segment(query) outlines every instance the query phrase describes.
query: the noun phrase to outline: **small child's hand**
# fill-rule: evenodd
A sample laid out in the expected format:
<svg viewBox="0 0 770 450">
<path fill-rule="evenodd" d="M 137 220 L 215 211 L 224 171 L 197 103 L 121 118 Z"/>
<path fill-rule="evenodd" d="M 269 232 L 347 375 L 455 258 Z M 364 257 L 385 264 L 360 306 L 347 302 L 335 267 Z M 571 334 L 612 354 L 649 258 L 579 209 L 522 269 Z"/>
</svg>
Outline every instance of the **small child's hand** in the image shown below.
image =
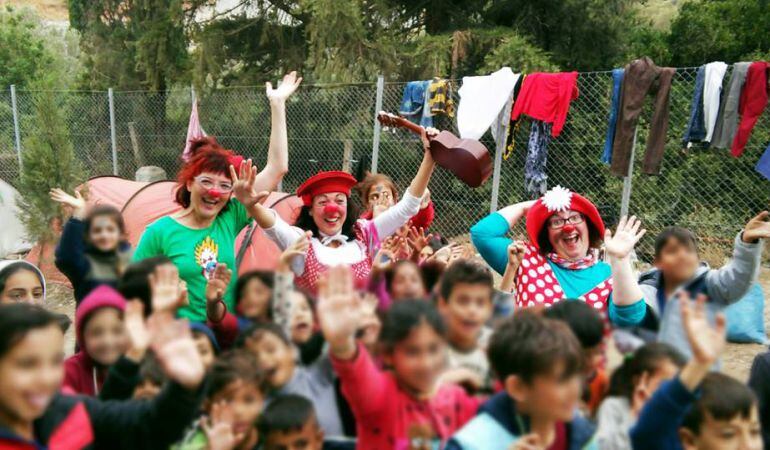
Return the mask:
<svg viewBox="0 0 770 450">
<path fill-rule="evenodd" d="M 207 438 L 207 450 L 230 450 L 234 449 L 244 436 L 243 434 L 233 434 L 233 425 L 235 421 L 235 416 L 231 406 L 225 402 L 213 403 L 209 416 L 200 418 L 200 424 Z"/>
<path fill-rule="evenodd" d="M 215 302 L 222 300 L 223 297 L 232 278 L 232 271 L 228 269 L 225 263 L 218 263 L 210 278 L 208 279 L 205 291 L 205 296 L 208 303 Z"/>
<path fill-rule="evenodd" d="M 58 203 L 62 204 L 65 208 L 69 209 L 72 216 L 78 219 L 82 219 L 85 218 L 86 212 L 86 202 L 79 191 L 75 190 L 74 195 L 70 195 L 61 189 L 55 188 L 49 192 L 51 199 Z"/>
<path fill-rule="evenodd" d="M 149 275 L 151 291 L 153 312 L 168 312 L 175 313 L 178 308 L 186 303 L 187 299 L 187 295 L 186 284 L 180 280 L 176 266 L 165 264 L 157 267 L 153 273 Z"/>
<path fill-rule="evenodd" d="M 203 363 L 192 336 L 188 322 L 184 320 L 176 320 L 169 314 L 162 312 L 156 312 L 148 319 L 148 326 L 152 335 L 151 347 L 166 376 L 189 390 L 197 390 L 203 380 L 205 373 Z"/>
<path fill-rule="evenodd" d="M 312 237 L 312 231 L 307 231 L 283 251 L 279 258 L 279 271 L 286 272 L 290 270 L 292 261 L 297 257 L 306 255 L 310 245 L 310 240 Z"/>
<path fill-rule="evenodd" d="M 507 248 L 508 258 L 508 265 L 512 270 L 516 270 L 520 265 L 523 259 L 526 249 L 525 245 L 521 242 L 517 241 L 513 241 Z"/>
<path fill-rule="evenodd" d="M 141 301 L 135 299 L 126 303 L 124 314 L 124 323 L 129 343 L 129 348 L 125 355 L 129 359 L 137 364 L 141 362 L 150 344 L 151 336 L 147 328 L 143 314 L 144 306 Z"/>
<path fill-rule="evenodd" d="M 407 240 L 409 244 L 412 248 L 414 252 L 418 254 L 427 246 L 430 240 L 434 236 L 431 234 L 426 234 L 423 227 L 418 228 L 411 225 L 407 235 Z"/>
<path fill-rule="evenodd" d="M 682 321 L 693 355 L 694 360 L 703 365 L 710 366 L 716 362 L 724 349 L 726 344 L 726 320 L 724 314 L 718 312 L 713 328 L 709 322 L 705 309 L 707 297 L 700 293 L 694 303 L 688 292 L 684 289 L 679 296 L 681 311 Z"/>
<path fill-rule="evenodd" d="M 763 211 L 749 221 L 744 228 L 742 236 L 743 241 L 749 243 L 755 243 L 760 239 L 766 239 L 770 238 L 770 222 L 768 222 L 768 218 L 770 218 L 770 212 L 766 211 Z"/>
<path fill-rule="evenodd" d="M 324 336 L 329 344 L 332 354 L 339 359 L 351 359 L 355 356 L 356 348 L 354 338 L 361 321 L 361 300 L 353 288 L 353 278 L 351 270 L 348 266 L 336 266 L 329 269 L 319 281 L 319 292 L 317 310 L 318 319 Z"/>
</svg>

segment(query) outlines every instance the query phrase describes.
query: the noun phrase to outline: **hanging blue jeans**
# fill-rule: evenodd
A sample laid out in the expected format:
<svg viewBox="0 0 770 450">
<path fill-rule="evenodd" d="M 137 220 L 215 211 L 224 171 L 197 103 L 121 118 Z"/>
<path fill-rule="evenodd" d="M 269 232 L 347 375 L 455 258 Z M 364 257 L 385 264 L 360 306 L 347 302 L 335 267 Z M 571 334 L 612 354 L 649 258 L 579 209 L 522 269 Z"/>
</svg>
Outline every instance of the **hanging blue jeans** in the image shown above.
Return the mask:
<svg viewBox="0 0 770 450">
<path fill-rule="evenodd" d="M 525 164 L 525 191 L 534 198 L 544 195 L 547 190 L 547 176 L 545 172 L 547 160 L 547 147 L 551 137 L 551 125 L 538 120 L 533 120 L 528 144 L 527 157 Z"/>
<path fill-rule="evenodd" d="M 699 67 L 696 77 L 695 84 L 691 106 L 689 121 L 682 141 L 685 146 L 690 142 L 695 142 L 702 141 L 706 136 L 706 132 L 703 107 L 703 96 L 705 77 L 705 65 Z"/>
<path fill-rule="evenodd" d="M 758 172 L 767 179 L 770 180 L 770 144 L 764 152 L 757 163 L 755 168 L 757 172 Z"/>
<path fill-rule="evenodd" d="M 617 68 L 612 71 L 613 84 L 609 118 L 608 121 L 608 126 L 602 159 L 603 163 L 608 164 L 611 162 L 612 152 L 617 120 L 618 112 L 621 96 L 621 91 L 625 70 L 622 68 Z"/>
<path fill-rule="evenodd" d="M 401 104 L 399 108 L 399 114 L 412 122 L 421 124 L 423 126 L 432 126 L 432 116 L 425 116 L 425 109 L 427 90 L 430 84 L 430 80 L 424 81 L 411 81 L 407 83 L 404 89 Z"/>
</svg>

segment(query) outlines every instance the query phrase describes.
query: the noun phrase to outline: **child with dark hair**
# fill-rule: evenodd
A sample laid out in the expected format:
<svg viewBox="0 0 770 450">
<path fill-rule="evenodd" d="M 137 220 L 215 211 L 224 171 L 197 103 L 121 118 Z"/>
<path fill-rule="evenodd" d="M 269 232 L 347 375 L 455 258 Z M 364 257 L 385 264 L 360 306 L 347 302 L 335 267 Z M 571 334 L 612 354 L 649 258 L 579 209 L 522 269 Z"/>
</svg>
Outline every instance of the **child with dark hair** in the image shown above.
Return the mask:
<svg viewBox="0 0 770 450">
<path fill-rule="evenodd" d="M 273 294 L 273 272 L 257 270 L 238 275 L 235 291 L 235 311 L 238 315 L 239 329 L 245 329 L 250 322 L 262 322 L 272 320 L 271 305 L 271 298 Z"/>
<path fill-rule="evenodd" d="M 676 349 L 665 343 L 650 343 L 640 347 L 632 354 L 626 356 L 621 365 L 612 374 L 607 398 L 602 402 L 597 414 L 597 444 L 601 450 L 631 450 L 629 431 L 633 426 L 640 411 L 661 383 L 674 377 L 687 361 Z"/>
<path fill-rule="evenodd" d="M 362 302 L 353 289 L 353 277 L 348 267 L 336 266 L 321 281 L 318 309 L 319 322 L 329 346 L 334 368 L 339 377 L 342 391 L 349 403 L 357 423 L 358 449 L 422 448 L 442 444 L 474 414 L 479 402 L 457 386 L 438 383 L 444 369 L 446 354 L 446 330 L 441 316 L 431 303 L 421 300 L 407 300 L 394 303 L 385 317 L 380 335 L 383 361 L 392 369 L 386 372 L 378 368 L 368 351 L 356 338 Z"/>
<path fill-rule="evenodd" d="M 678 293 L 685 291 L 692 297 L 702 293 L 708 297 L 707 312 L 712 322 L 719 311 L 742 298 L 757 279 L 763 245 L 762 240 L 770 237 L 770 224 L 767 220 L 770 213 L 764 211 L 750 220 L 736 237 L 734 243 L 733 257 L 729 263 L 718 269 L 712 269 L 699 259 L 697 240 L 692 231 L 679 227 L 670 227 L 663 230 L 655 239 L 654 269 L 642 275 L 638 281 L 647 305 L 647 313 L 642 323 L 642 327 L 657 331 L 657 340 L 673 345 L 686 356 L 692 355 L 683 329 L 678 304 Z"/>
<path fill-rule="evenodd" d="M 160 267 L 175 267 L 169 258 L 165 256 L 157 256 L 149 258 L 130 264 L 123 273 L 117 284 L 117 289 L 124 298 L 129 299 L 137 299 L 141 301 L 144 307 L 145 316 L 149 316 L 152 311 L 152 290 L 150 280 L 150 275 L 154 273 Z"/>
<path fill-rule="evenodd" d="M 155 398 L 161 391 L 166 382 L 166 378 L 156 358 L 152 353 L 148 353 L 139 366 L 138 377 L 138 382 L 133 391 L 131 399 L 143 400 Z"/>
<path fill-rule="evenodd" d="M 0 448 L 114 448 L 165 448 L 181 437 L 185 426 L 191 422 L 198 408 L 198 391 L 204 377 L 204 371 L 185 324 L 165 315 L 154 318 L 154 325 L 149 329 L 151 345 L 170 382 L 157 397 L 149 401 L 106 402 L 85 396 L 69 396 L 60 392 L 64 374 L 64 336 L 59 316 L 38 306 L 18 303 L 0 306 L 0 420 Z"/>
<path fill-rule="evenodd" d="M 76 331 L 76 341 L 80 350 L 65 361 L 64 366 L 65 370 L 64 387 L 72 392 L 92 396 L 99 394 L 110 367 L 117 362 L 126 350 L 128 345 L 123 318 L 126 301 L 117 291 L 109 286 L 101 285 L 90 292 L 77 308 L 75 321 Z"/>
<path fill-rule="evenodd" d="M 205 400 L 203 404 L 204 416 L 197 422 L 180 443 L 171 448 L 175 450 L 210 449 L 228 448 L 242 450 L 256 449 L 258 441 L 257 422 L 265 400 L 264 389 L 264 374 L 250 353 L 244 350 L 233 350 L 222 354 L 216 359 L 208 372 Z"/>
<path fill-rule="evenodd" d="M 661 385 L 643 408 L 636 424 L 630 431 L 631 441 L 634 449 L 674 449 L 703 450 L 733 448 L 756 450 L 763 448 L 756 400 L 748 387 L 729 376 L 710 372 L 725 347 L 726 325 L 724 315 L 720 313 L 716 315 L 714 327 L 709 322 L 705 295 L 700 295 L 693 306 L 687 291 L 682 291 L 679 300 L 680 314 L 693 356 L 674 379 Z"/>
<path fill-rule="evenodd" d="M 765 443 L 770 443 L 770 352 L 763 352 L 755 357 L 752 364 L 748 384 L 755 394 L 758 400 L 759 413 L 762 426 L 763 439 Z"/>
<path fill-rule="evenodd" d="M 0 304 L 7 303 L 23 302 L 32 303 L 40 303 L 45 299 L 46 289 L 45 279 L 39 268 L 31 263 L 23 260 L 7 260 L 5 261 L 0 261 Z"/>
<path fill-rule="evenodd" d="M 480 391 L 491 391 L 492 378 L 486 353 L 487 343 L 492 332 L 486 325 L 493 313 L 493 296 L 494 290 L 492 274 L 486 267 L 471 261 L 460 259 L 452 264 L 445 272 L 440 283 L 438 302 L 438 308 L 447 326 L 447 340 L 448 372 L 444 375 L 444 379 L 461 385 L 473 393 Z"/>
<path fill-rule="evenodd" d="M 427 294 L 424 277 L 419 266 L 411 260 L 399 260 L 392 264 L 384 273 L 386 289 L 391 301 L 397 301 L 407 299 L 415 299 L 424 298 Z"/>
<path fill-rule="evenodd" d="M 577 450 L 590 447 L 594 428 L 583 418 L 575 413 L 580 396 L 582 374 L 584 359 L 579 342 L 564 322 L 546 318 L 531 310 L 523 310 L 505 322 L 494 332 L 489 345 L 488 354 L 495 373 L 505 390 L 495 395 L 480 408 L 478 415 L 453 436 L 445 450 L 478 449 L 520 449 L 539 448 Z"/>
<path fill-rule="evenodd" d="M 278 397 L 265 408 L 259 420 L 258 428 L 263 450 L 322 450 L 324 433 L 319 424 L 317 416 L 313 407 L 313 403 L 304 397 L 292 394 Z"/>
<path fill-rule="evenodd" d="M 123 271 L 129 263 L 132 252 L 130 243 L 125 239 L 125 224 L 119 209 L 109 205 L 97 205 L 88 210 L 85 200 L 77 190 L 72 196 L 58 188 L 50 190 L 51 199 L 70 210 L 71 216 L 65 225 L 55 253 L 55 265 L 67 277 L 73 286 L 76 303 L 79 304 L 91 290 L 103 283 L 115 287 Z"/>
<path fill-rule="evenodd" d="M 585 383 L 584 398 L 587 408 L 591 414 L 595 413 L 605 395 L 608 385 L 608 378 L 605 371 L 605 356 L 604 351 L 605 323 L 598 311 L 584 302 L 574 299 L 565 299 L 544 310 L 545 317 L 565 322 L 577 338 L 583 351 Z"/>
<path fill-rule="evenodd" d="M 328 356 L 319 357 L 312 365 L 306 366 L 299 364 L 296 350 L 282 327 L 277 324 L 270 322 L 266 323 L 255 323 L 245 330 L 238 339 L 236 345 L 249 351 L 255 358 L 261 370 L 265 373 L 268 402 L 284 394 L 296 394 L 304 396 L 312 400 L 316 409 L 324 412 L 318 419 L 327 439 L 332 440 L 344 440 L 344 426 L 340 411 L 339 399 L 335 387 L 335 375 Z"/>
<path fill-rule="evenodd" d="M 204 324 L 196 322 L 190 322 L 190 329 L 198 351 L 205 368 L 209 369 L 214 362 L 217 356 L 220 352 L 220 347 L 214 333 L 209 327 Z"/>
</svg>

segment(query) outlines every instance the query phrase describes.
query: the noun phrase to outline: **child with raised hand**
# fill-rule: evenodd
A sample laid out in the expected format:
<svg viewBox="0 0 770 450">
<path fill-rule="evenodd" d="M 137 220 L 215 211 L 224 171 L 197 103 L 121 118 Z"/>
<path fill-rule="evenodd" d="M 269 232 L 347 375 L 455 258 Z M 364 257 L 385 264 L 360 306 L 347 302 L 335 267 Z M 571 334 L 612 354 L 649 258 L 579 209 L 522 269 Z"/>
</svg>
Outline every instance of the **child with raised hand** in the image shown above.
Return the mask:
<svg viewBox="0 0 770 450">
<path fill-rule="evenodd" d="M 324 433 L 319 424 L 316 412 L 313 407 L 313 403 L 304 397 L 298 395 L 288 394 L 277 398 L 267 406 L 260 417 L 258 427 L 263 450 L 322 450 Z"/>
<path fill-rule="evenodd" d="M 384 348 L 383 359 L 392 370 L 387 372 L 378 368 L 366 348 L 355 339 L 360 325 L 361 298 L 354 292 L 352 276 L 348 267 L 338 266 L 330 269 L 319 286 L 318 315 L 322 330 L 329 346 L 335 370 L 339 376 L 342 390 L 350 405 L 357 423 L 358 449 L 373 450 L 399 448 L 408 448 L 413 439 L 442 444 L 475 413 L 479 402 L 457 386 L 437 383 L 445 365 L 446 349 L 445 326 L 438 312 L 431 303 L 419 300 L 396 302 L 387 313 L 380 335 L 380 342 Z"/>
<path fill-rule="evenodd" d="M 758 450 L 763 448 L 756 400 L 748 387 L 736 380 L 721 374 L 709 373 L 725 347 L 726 326 L 724 314 L 716 314 L 714 326 L 710 325 L 706 307 L 707 298 L 701 294 L 693 304 L 688 293 L 683 291 L 679 298 L 682 321 L 693 356 L 678 375 L 672 380 L 662 384 L 641 411 L 637 423 L 631 430 L 631 441 L 634 449 L 692 449 L 703 450 L 728 448 Z"/>
<path fill-rule="evenodd" d="M 98 449 L 139 448 L 166 448 L 181 437 L 184 429 L 194 418 L 198 407 L 199 389 L 204 377 L 204 370 L 194 346 L 186 323 L 174 320 L 171 315 L 161 314 L 151 318 L 149 325 L 153 350 L 169 382 L 157 397 L 149 401 L 101 401 L 87 396 L 69 396 L 60 392 L 64 375 L 64 337 L 58 316 L 38 306 L 20 303 L 0 306 L 0 412 L 0 448 L 94 448 Z"/>
<path fill-rule="evenodd" d="M 454 435 L 445 450 L 538 450 L 551 449 L 574 450 L 592 448 L 593 427 L 576 412 L 581 393 L 583 357 L 579 342 L 564 322 L 545 318 L 535 311 L 525 310 L 514 315 L 495 330 L 488 348 L 490 362 L 504 390 L 490 398 L 479 410 L 479 414 Z"/>
<path fill-rule="evenodd" d="M 626 356 L 622 364 L 612 374 L 607 396 L 600 406 L 597 415 L 597 444 L 601 450 L 631 450 L 629 431 L 636 421 L 639 413 L 649 399 L 656 391 L 662 382 L 672 379 L 686 363 L 686 359 L 673 347 L 664 343 L 649 343 L 640 347 L 633 353 Z"/>
<path fill-rule="evenodd" d="M 259 368 L 251 354 L 244 350 L 234 350 L 222 354 L 216 360 L 208 372 L 206 394 L 203 405 L 204 416 L 199 419 L 181 442 L 171 448 L 175 450 L 249 450 L 257 448 L 258 436 L 256 424 L 263 407 L 265 398 L 264 387 L 264 374 Z"/>
<path fill-rule="evenodd" d="M 55 265 L 72 283 L 77 304 L 84 300 L 87 294 L 103 283 L 115 288 L 121 275 L 130 261 L 132 253 L 131 246 L 125 238 L 125 225 L 119 209 L 106 205 L 98 205 L 88 210 L 85 200 L 77 190 L 72 196 L 61 189 L 51 189 L 50 198 L 71 211 L 71 216 L 65 225 L 58 245 L 55 252 Z"/>
</svg>

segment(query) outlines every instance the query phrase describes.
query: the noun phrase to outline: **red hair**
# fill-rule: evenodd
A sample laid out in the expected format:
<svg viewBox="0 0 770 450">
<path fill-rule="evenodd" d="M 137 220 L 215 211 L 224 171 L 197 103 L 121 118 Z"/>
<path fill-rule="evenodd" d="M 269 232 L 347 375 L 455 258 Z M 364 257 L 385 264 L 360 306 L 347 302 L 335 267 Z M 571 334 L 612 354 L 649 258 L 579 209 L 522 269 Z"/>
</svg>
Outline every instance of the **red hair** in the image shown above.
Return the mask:
<svg viewBox="0 0 770 450">
<path fill-rule="evenodd" d="M 236 154 L 232 151 L 224 148 L 218 143 L 214 137 L 201 137 L 191 141 L 190 153 L 191 157 L 183 166 L 178 173 L 177 177 L 178 187 L 175 196 L 175 201 L 186 209 L 190 204 L 190 192 L 187 188 L 187 183 L 191 181 L 200 174 L 205 172 L 230 176 L 229 169 L 230 165 L 239 166 L 243 158 Z"/>
</svg>

